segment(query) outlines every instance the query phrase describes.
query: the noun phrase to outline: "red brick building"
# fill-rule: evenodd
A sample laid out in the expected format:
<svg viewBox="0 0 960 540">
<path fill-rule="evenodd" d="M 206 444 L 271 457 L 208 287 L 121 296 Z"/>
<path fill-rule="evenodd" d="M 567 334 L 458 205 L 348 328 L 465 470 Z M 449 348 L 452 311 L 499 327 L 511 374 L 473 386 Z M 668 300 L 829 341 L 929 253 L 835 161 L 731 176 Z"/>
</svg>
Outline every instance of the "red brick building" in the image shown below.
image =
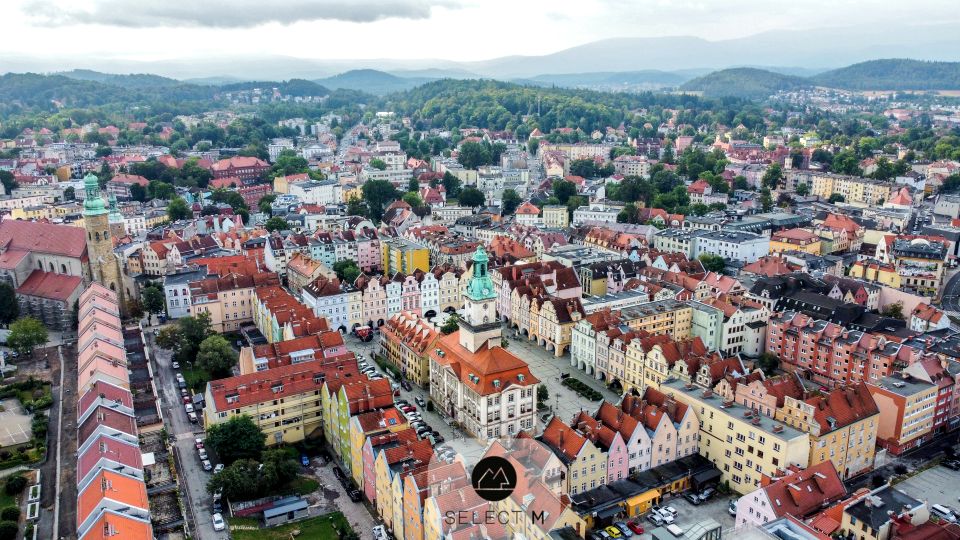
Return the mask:
<svg viewBox="0 0 960 540">
<path fill-rule="evenodd" d="M 269 169 L 269 164 L 259 158 L 243 156 L 235 156 L 230 158 L 220 160 L 213 164 L 212 169 L 214 178 L 222 178 L 234 176 L 239 178 L 246 184 L 250 184 L 262 177 L 265 172 Z"/>
</svg>

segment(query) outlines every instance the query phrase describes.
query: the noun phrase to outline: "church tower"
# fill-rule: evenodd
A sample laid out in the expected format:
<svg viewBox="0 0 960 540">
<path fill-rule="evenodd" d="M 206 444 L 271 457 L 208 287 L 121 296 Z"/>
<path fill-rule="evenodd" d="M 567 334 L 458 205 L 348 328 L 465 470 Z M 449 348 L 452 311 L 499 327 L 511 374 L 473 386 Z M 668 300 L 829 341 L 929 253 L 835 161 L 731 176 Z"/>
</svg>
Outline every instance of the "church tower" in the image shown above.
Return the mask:
<svg viewBox="0 0 960 540">
<path fill-rule="evenodd" d="M 108 221 L 112 238 L 121 238 L 126 235 L 126 230 L 122 215 L 119 210 L 117 200 L 115 194 L 110 194 L 108 199 L 109 203 L 109 216 Z"/>
<path fill-rule="evenodd" d="M 464 300 L 464 319 L 460 322 L 459 337 L 459 344 L 473 353 L 485 346 L 489 347 L 500 346 L 501 342 L 501 325 L 496 313 L 496 292 L 488 271 L 488 257 L 482 245 L 477 248 L 472 258 L 473 264 L 472 270 L 473 274 L 467 288 Z"/>
<path fill-rule="evenodd" d="M 85 197 L 83 215 L 85 228 L 87 232 L 87 249 L 92 279 L 117 293 L 121 310 L 125 310 L 125 296 L 118 262 L 113 251 L 113 243 L 108 210 L 100 191 L 98 178 L 92 174 L 88 174 L 84 179 Z"/>
</svg>

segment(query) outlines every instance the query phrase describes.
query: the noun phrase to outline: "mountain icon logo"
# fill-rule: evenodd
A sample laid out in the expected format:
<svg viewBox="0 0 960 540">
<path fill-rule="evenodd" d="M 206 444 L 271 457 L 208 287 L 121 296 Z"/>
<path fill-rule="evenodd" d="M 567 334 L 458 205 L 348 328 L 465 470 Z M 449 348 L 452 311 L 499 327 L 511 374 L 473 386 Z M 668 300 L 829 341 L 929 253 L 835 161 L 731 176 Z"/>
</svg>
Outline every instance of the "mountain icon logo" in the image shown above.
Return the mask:
<svg viewBox="0 0 960 540">
<path fill-rule="evenodd" d="M 474 489 L 480 497 L 488 501 L 494 502 L 502 500 L 510 496 L 517 484 L 517 474 L 512 464 L 503 457 L 495 456 L 489 456 L 480 460 L 474 468 L 471 477 L 471 482 Z"/>
</svg>

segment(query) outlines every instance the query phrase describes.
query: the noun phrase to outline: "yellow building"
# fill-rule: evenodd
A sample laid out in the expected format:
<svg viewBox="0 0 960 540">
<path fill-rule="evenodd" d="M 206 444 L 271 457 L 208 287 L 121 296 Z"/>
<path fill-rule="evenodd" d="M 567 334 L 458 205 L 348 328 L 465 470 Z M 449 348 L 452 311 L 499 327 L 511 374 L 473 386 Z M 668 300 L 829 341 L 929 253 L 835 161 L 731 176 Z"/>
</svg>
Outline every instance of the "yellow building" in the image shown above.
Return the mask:
<svg viewBox="0 0 960 540">
<path fill-rule="evenodd" d="M 690 305 L 671 299 L 665 299 L 621 310 L 621 317 L 632 331 L 642 330 L 653 335 L 668 335 L 675 341 L 683 341 L 691 338 L 694 310 Z M 653 373 L 647 371 L 647 351 L 643 349 L 642 339 L 633 339 L 627 347 L 624 356 L 625 361 L 623 383 L 625 391 L 634 388 L 642 392 L 646 387 L 658 382 Z"/>
<path fill-rule="evenodd" d="M 248 416 L 259 426 L 266 436 L 266 444 L 296 443 L 322 430 L 323 410 L 320 392 L 328 371 L 336 370 L 337 364 L 324 364 L 323 359 L 305 362 L 208 382 L 205 392 L 205 406 L 202 413 L 205 430 L 236 416 Z"/>
<path fill-rule="evenodd" d="M 380 242 L 382 257 L 382 265 L 385 275 L 391 276 L 398 272 L 408 275 L 418 270 L 425 272 L 429 271 L 429 250 L 426 246 L 401 238 L 388 239 Z"/>
<path fill-rule="evenodd" d="M 542 210 L 542 214 L 543 224 L 545 228 L 549 228 L 566 229 L 570 224 L 569 213 L 567 207 L 563 205 L 545 205 Z"/>
<path fill-rule="evenodd" d="M 809 436 L 793 427 L 757 414 L 732 400 L 726 401 L 711 390 L 672 379 L 660 385 L 660 391 L 691 407 L 700 423 L 700 434 L 699 453 L 711 461 L 720 469 L 723 481 L 728 481 L 731 489 L 742 495 L 759 487 L 762 475 L 773 475 L 776 470 L 783 469 L 788 465 L 807 466 L 810 452 Z"/>
<path fill-rule="evenodd" d="M 816 234 L 804 229 L 796 228 L 776 232 L 771 236 L 770 245 L 770 253 L 776 253 L 787 251 L 799 251 L 809 253 L 815 255 L 820 255 L 822 251 L 822 245 L 821 238 Z"/>
<path fill-rule="evenodd" d="M 540 442 L 551 448 L 556 454 L 564 456 L 563 462 L 566 484 L 565 494 L 574 495 L 585 492 L 605 484 L 607 476 L 607 458 L 592 442 L 555 416 L 554 416 L 545 428 L 543 434 L 537 438 Z"/>
<path fill-rule="evenodd" d="M 380 329 L 381 350 L 386 360 L 404 373 L 406 377 L 421 386 L 426 386 L 429 382 L 429 356 L 430 348 L 440 336 L 438 330 L 426 320 L 411 312 L 404 311 L 394 314 Z"/>
<path fill-rule="evenodd" d="M 378 513 L 386 526 L 394 531 L 398 525 L 402 528 L 403 516 L 402 511 L 394 512 L 402 509 L 402 499 L 395 507 L 394 496 L 394 478 L 398 475 L 406 476 L 406 473 L 428 466 L 433 455 L 433 450 L 428 440 L 419 439 L 411 441 L 401 441 L 398 445 L 379 450 L 374 460 L 376 480 L 376 497 L 374 502 Z"/>
<path fill-rule="evenodd" d="M 865 260 L 867 261 L 859 261 L 851 265 L 849 275 L 852 277 L 882 284 L 892 288 L 899 289 L 901 286 L 901 278 L 893 265 L 881 263 L 876 261 Z"/>
<path fill-rule="evenodd" d="M 808 467 L 827 461 L 831 461 L 842 479 L 847 479 L 873 467 L 879 418 L 879 409 L 865 384 L 861 383 L 844 389 L 836 389 L 827 394 L 801 401 L 790 396 L 785 397 L 784 405 L 775 412 L 775 419 L 810 434 L 810 451 Z"/>
<path fill-rule="evenodd" d="M 363 489 L 363 468 L 362 451 L 367 439 L 373 436 L 400 431 L 409 427 L 407 420 L 394 406 L 386 409 L 370 411 L 351 417 L 349 423 L 351 461 L 351 474 L 360 489 Z"/>
<path fill-rule="evenodd" d="M 888 540 L 894 537 L 893 519 L 906 508 L 910 508 L 910 522 L 914 525 L 926 524 L 930 518 L 930 512 L 926 502 L 917 500 L 887 484 L 861 496 L 853 502 L 847 504 L 843 509 L 839 530 L 844 531 L 853 538 L 860 540 Z M 937 533 L 931 533 L 935 538 Z"/>
<path fill-rule="evenodd" d="M 42 206 L 30 206 L 18 208 L 14 208 L 11 212 L 10 217 L 14 219 L 27 221 L 32 220 L 51 219 L 55 216 L 54 207 L 44 205 Z"/>
</svg>

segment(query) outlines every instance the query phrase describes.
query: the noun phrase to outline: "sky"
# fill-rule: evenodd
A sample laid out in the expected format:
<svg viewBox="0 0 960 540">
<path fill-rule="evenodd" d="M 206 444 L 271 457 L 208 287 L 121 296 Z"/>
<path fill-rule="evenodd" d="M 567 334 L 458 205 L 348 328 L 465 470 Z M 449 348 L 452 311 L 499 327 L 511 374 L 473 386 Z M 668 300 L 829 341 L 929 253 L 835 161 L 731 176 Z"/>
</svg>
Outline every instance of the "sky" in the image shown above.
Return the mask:
<svg viewBox="0 0 960 540">
<path fill-rule="evenodd" d="M 960 21 L 956 0 L 807 0 L 799 3 L 794 0 L 3 0 L 0 4 L 0 55 L 8 60 L 38 58 L 81 61 L 92 58 L 150 62 L 178 59 L 277 55 L 309 59 L 439 59 L 473 61 L 512 55 L 541 55 L 608 37 L 696 36 L 710 40 L 730 39 L 778 29 L 808 29 L 847 25 L 882 25 L 905 21 Z"/>
</svg>

